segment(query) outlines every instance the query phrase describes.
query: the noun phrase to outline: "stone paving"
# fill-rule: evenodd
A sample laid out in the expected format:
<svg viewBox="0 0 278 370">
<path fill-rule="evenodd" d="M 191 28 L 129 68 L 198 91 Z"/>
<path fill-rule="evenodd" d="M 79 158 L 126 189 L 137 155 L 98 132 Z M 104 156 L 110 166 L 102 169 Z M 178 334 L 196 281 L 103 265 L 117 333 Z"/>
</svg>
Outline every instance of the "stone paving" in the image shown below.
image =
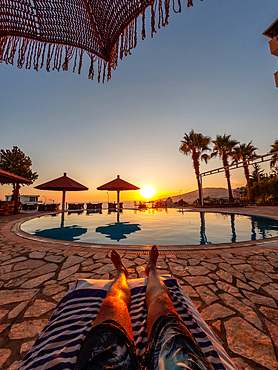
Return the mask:
<svg viewBox="0 0 278 370">
<path fill-rule="evenodd" d="M 278 274 L 278 240 L 268 244 L 255 243 L 253 247 L 240 242 L 240 248 L 192 250 L 162 251 L 157 266 L 161 275 L 170 274 L 178 280 L 231 358 L 239 370 L 278 369 Z M 112 279 L 114 275 L 114 270 L 109 257 L 111 251 L 84 247 L 73 247 L 62 243 L 49 246 L 48 244 L 20 238 L 10 231 L 11 224 L 27 216 L 25 215 L 0 217 L 0 329 L 0 369 L 17 369 L 21 361 L 50 317 L 57 303 L 66 293 L 71 283 L 79 278 Z M 143 277 L 148 253 L 126 250 L 120 252 L 132 278 Z M 278 219 L 278 207 L 258 207 L 251 209 L 244 209 L 244 213 L 270 215 Z"/>
</svg>

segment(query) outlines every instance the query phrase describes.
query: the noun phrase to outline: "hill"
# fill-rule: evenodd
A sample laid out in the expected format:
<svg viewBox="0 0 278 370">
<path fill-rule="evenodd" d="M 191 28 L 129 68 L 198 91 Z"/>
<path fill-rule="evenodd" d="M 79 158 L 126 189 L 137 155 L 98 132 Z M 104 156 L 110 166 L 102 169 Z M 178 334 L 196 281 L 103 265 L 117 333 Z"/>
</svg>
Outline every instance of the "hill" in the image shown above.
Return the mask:
<svg viewBox="0 0 278 370">
<path fill-rule="evenodd" d="M 228 198 L 228 190 L 224 188 L 214 188 L 206 187 L 208 188 L 203 188 L 203 194 L 204 198 L 209 196 L 215 198 Z M 182 199 L 190 204 L 192 204 L 199 196 L 198 190 L 197 190 L 179 195 L 171 196 L 172 201 L 175 202 L 180 201 L 178 200 Z M 166 200 L 166 198 L 165 198 L 161 200 Z"/>
</svg>

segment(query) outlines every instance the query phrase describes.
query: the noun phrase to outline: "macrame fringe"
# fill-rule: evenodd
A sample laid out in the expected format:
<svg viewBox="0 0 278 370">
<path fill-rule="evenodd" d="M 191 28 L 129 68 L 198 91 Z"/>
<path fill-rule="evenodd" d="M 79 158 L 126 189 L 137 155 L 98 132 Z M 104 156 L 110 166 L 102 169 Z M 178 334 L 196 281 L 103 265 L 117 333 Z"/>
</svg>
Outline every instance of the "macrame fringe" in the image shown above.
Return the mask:
<svg viewBox="0 0 278 370">
<path fill-rule="evenodd" d="M 84 50 L 75 47 L 58 44 L 52 44 L 16 36 L 2 36 L 0 39 L 0 63 L 14 64 L 15 56 L 17 51 L 17 67 L 29 69 L 32 67 L 37 71 L 45 66 L 46 71 L 55 70 L 60 71 L 61 67 L 63 71 L 68 71 L 70 61 L 73 60 L 73 72 L 77 69 L 78 74 L 81 73 Z M 98 82 L 103 82 L 111 80 L 111 71 L 116 69 L 118 62 L 118 58 L 123 59 L 123 57 L 131 54 L 131 50 L 135 48 L 137 44 L 137 17 L 123 30 L 111 51 L 109 61 L 107 62 L 101 58 L 89 52 L 87 52 L 91 60 L 88 76 L 89 79 L 93 80 L 95 74 L 94 69 L 95 64 L 97 61 L 97 76 Z M 171 0 L 154 0 L 150 6 L 150 10 L 151 17 L 150 21 L 151 29 L 150 27 L 151 38 L 157 32 L 155 27 L 159 28 L 167 26 L 170 12 L 170 4 Z M 143 41 L 146 37 L 146 9 L 142 11 L 142 22 L 141 37 Z M 172 0 L 172 8 L 175 13 L 181 13 L 181 0 Z M 187 7 L 193 6 L 193 0 L 187 0 Z"/>
</svg>

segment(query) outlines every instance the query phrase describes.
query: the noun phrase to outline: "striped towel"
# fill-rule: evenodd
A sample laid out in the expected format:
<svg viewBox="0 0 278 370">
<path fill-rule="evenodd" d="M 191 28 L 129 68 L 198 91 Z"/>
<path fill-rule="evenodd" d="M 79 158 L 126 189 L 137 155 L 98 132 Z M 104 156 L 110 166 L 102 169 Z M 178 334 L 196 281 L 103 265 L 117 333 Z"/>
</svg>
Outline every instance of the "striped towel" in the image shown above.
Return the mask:
<svg viewBox="0 0 278 370">
<path fill-rule="evenodd" d="M 23 370 L 32 369 L 42 370 L 46 369 L 57 370 L 70 370 L 74 368 L 81 346 L 90 329 L 91 325 L 97 314 L 101 304 L 112 282 L 107 280 L 78 280 L 70 289 L 66 296 L 59 302 L 51 318 L 26 356 L 19 369 Z M 174 278 L 165 275 L 163 279 L 170 292 L 171 298 L 175 308 L 213 366 L 217 370 L 237 370 L 227 354 L 200 315 L 192 302 Z M 145 298 L 147 279 L 134 279 L 128 281 L 131 291 L 131 302 L 130 313 L 137 356 L 140 362 L 147 344 L 147 312 Z"/>
</svg>

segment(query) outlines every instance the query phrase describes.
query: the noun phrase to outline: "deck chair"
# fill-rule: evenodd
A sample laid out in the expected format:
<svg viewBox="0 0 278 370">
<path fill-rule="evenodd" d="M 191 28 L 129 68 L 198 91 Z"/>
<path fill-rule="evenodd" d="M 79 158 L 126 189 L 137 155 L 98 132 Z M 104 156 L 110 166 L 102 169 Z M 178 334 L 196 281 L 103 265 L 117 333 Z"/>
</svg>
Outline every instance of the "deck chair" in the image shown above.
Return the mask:
<svg viewBox="0 0 278 370">
<path fill-rule="evenodd" d="M 108 290 L 112 283 L 112 280 L 79 280 L 72 285 L 69 291 L 58 304 L 51 318 L 28 353 L 20 366 L 19 370 L 35 369 L 39 370 L 44 369 L 56 370 L 61 369 L 73 369 L 83 342 L 90 329 L 91 325 Z M 168 288 L 175 308 L 197 341 L 210 362 L 216 370 L 237 370 L 223 348 L 200 315 L 192 302 L 175 279 L 169 276 L 162 276 L 164 282 Z M 145 295 L 147 283 L 147 278 L 128 280 L 131 291 L 131 302 L 130 313 L 137 356 L 140 363 L 147 344 L 147 330 L 146 325 L 147 311 L 145 303 Z"/>
</svg>

